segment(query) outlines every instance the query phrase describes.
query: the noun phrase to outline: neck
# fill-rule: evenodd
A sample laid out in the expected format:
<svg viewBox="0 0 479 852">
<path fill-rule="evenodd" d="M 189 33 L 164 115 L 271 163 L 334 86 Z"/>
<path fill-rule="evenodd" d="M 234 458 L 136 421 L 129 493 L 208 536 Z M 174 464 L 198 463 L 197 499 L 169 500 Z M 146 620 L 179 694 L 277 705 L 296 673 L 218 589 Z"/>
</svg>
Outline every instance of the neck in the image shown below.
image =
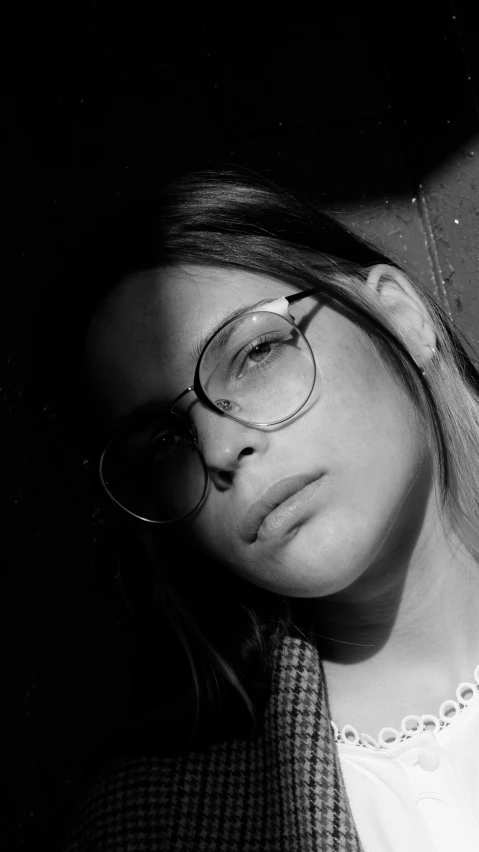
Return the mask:
<svg viewBox="0 0 479 852">
<path fill-rule="evenodd" d="M 451 684 L 456 677 L 470 680 L 475 666 L 479 663 L 479 566 L 474 558 L 461 543 L 449 524 L 439 516 L 435 493 L 424 516 L 422 527 L 413 545 L 402 543 L 385 553 L 351 586 L 334 595 L 308 602 L 313 612 L 313 629 L 317 634 L 320 651 L 324 664 L 330 671 L 343 669 L 346 676 L 374 674 L 387 669 L 405 677 L 423 670 L 438 674 Z"/>
</svg>

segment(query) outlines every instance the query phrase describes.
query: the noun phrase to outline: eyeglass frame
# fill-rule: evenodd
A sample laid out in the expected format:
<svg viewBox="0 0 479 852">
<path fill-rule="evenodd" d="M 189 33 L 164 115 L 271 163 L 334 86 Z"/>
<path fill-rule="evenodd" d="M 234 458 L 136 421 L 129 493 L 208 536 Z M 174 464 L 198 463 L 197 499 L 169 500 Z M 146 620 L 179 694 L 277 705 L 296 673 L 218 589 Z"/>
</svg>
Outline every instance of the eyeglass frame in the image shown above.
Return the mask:
<svg viewBox="0 0 479 852">
<path fill-rule="evenodd" d="M 155 520 L 139 516 L 122 505 L 107 488 L 102 472 L 103 460 L 108 449 L 111 444 L 122 430 L 128 428 L 127 423 L 115 432 L 107 443 L 102 452 L 99 463 L 99 475 L 101 483 L 109 498 L 124 511 L 131 515 L 135 518 L 149 523 L 162 524 L 178 523 L 185 520 L 198 511 L 206 497 L 210 476 L 195 435 L 182 416 L 173 410 L 177 403 L 189 392 L 194 392 L 198 400 L 208 408 L 218 414 L 248 426 L 259 428 L 283 423 L 293 417 L 304 407 L 311 395 L 315 386 L 317 370 L 313 352 L 305 335 L 299 330 L 311 350 L 314 373 L 310 391 L 300 407 L 286 417 L 269 423 L 254 423 L 242 420 L 215 405 L 209 398 L 201 385 L 199 375 L 203 356 L 213 340 L 229 325 L 236 320 L 232 318 L 223 323 L 207 341 L 198 358 L 192 384 L 175 397 L 169 408 L 169 414 L 177 417 L 188 432 L 200 458 L 205 475 L 205 487 L 200 501 L 191 512 L 181 518 L 168 521 Z M 314 288 L 284 297 L 280 297 L 257 307 L 253 307 L 241 316 L 247 316 L 251 313 L 266 312 L 278 314 L 295 327 L 295 321 L 289 312 L 289 306 L 311 295 L 318 295 L 318 290 Z"/>
</svg>

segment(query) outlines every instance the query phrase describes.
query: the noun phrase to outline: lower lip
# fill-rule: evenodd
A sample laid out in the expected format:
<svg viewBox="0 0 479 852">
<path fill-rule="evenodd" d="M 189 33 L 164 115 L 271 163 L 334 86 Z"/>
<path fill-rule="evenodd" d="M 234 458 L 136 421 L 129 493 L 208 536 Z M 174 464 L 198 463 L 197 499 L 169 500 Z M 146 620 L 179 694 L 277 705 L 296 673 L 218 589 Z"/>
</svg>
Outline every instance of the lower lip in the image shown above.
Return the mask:
<svg viewBox="0 0 479 852">
<path fill-rule="evenodd" d="M 293 495 L 276 507 L 273 511 L 269 513 L 260 526 L 257 533 L 257 540 L 264 540 L 277 538 L 281 536 L 286 532 L 292 532 L 306 520 L 304 514 L 312 504 L 317 495 L 319 481 L 322 477 L 319 479 L 315 480 Z"/>
</svg>

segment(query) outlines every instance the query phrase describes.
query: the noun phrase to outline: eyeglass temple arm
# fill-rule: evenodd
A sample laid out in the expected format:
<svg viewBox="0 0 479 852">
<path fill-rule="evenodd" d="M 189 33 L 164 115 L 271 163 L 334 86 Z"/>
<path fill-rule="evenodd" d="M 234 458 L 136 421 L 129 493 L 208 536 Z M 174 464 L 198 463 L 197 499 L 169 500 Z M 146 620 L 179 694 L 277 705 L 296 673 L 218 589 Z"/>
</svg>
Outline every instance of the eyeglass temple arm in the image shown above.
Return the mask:
<svg viewBox="0 0 479 852">
<path fill-rule="evenodd" d="M 308 296 L 317 294 L 317 289 L 308 289 L 308 290 L 293 294 L 287 297 L 281 297 L 263 305 L 255 309 L 256 312 L 261 311 L 266 311 L 280 314 L 286 317 L 289 312 L 289 306 L 294 303 Z"/>
</svg>

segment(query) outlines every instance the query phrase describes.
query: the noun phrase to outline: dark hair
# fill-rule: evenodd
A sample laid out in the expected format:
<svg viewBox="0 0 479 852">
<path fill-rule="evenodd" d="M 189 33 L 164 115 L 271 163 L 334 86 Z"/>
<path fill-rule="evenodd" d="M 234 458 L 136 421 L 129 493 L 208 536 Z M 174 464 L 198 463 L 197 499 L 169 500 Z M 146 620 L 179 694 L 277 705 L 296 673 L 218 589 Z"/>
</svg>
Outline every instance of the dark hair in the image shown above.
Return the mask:
<svg viewBox="0 0 479 852">
<path fill-rule="evenodd" d="M 152 198 L 138 202 L 89 236 L 79 255 L 74 255 L 48 287 L 35 324 L 42 331 L 36 342 L 42 399 L 71 424 L 78 444 L 91 461 L 90 491 L 101 510 L 99 515 L 137 567 L 140 547 L 135 535 L 135 523 L 123 516 L 120 524 L 98 483 L 96 466 L 105 436 L 86 405 L 88 383 L 83 344 L 88 326 L 123 279 L 139 271 L 186 262 L 238 268 L 303 286 L 316 286 L 364 326 L 416 399 L 427 409 L 435 436 L 444 492 L 447 488 L 450 464 L 444 427 L 428 383 L 414 363 L 392 321 L 378 312 L 368 299 L 364 285 L 368 268 L 378 263 L 401 265 L 373 244 L 356 235 L 312 201 L 250 173 L 205 171 L 187 175 Z M 162 731 L 174 751 L 204 747 L 206 743 L 243 731 L 253 735 L 268 696 L 273 652 L 285 635 L 298 633 L 316 642 L 304 601 L 270 593 L 249 583 L 175 540 L 175 529 L 162 527 L 158 532 L 154 565 L 143 553 L 143 602 L 149 623 L 151 655 L 145 676 L 164 690 L 148 720 L 144 714 L 132 723 L 131 729 Z M 454 364 L 472 394 L 478 391 L 477 373 L 446 316 L 416 281 L 415 286 L 443 331 L 442 348 L 450 347 Z M 167 661 L 160 655 L 168 642 Z"/>
</svg>

